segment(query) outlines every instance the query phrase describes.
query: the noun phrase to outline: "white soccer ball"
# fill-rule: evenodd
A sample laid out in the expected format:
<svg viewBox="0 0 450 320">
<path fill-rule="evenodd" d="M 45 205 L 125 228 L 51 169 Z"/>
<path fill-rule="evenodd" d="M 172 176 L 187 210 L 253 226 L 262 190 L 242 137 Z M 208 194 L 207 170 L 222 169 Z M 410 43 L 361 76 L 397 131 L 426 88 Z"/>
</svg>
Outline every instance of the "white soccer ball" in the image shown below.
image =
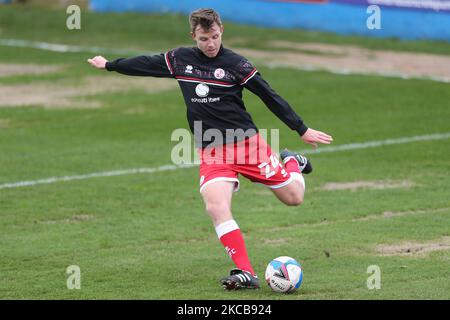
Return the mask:
<svg viewBox="0 0 450 320">
<path fill-rule="evenodd" d="M 302 268 L 300 264 L 294 259 L 290 257 L 286 256 L 280 256 L 280 257 L 273 259 L 268 265 L 266 269 L 265 276 L 266 281 L 271 289 L 276 292 L 287 293 L 292 292 L 299 288 L 302 282 L 303 274 Z"/>
</svg>

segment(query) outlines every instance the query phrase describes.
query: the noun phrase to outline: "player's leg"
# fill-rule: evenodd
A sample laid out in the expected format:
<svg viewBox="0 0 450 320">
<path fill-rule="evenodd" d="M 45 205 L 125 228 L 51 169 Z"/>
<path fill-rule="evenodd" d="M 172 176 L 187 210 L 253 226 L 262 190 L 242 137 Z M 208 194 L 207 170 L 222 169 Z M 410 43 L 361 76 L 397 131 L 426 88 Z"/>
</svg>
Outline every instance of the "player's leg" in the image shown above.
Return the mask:
<svg viewBox="0 0 450 320">
<path fill-rule="evenodd" d="M 289 151 L 285 150 L 280 154 L 281 159 L 284 163 L 284 167 L 280 162 L 278 158 L 273 152 L 271 148 L 261 136 L 255 135 L 249 139 L 248 145 L 241 146 L 239 151 L 246 154 L 246 163 L 236 165 L 235 168 L 240 174 L 254 182 L 263 184 L 270 188 L 278 198 L 285 204 L 295 206 L 302 203 L 305 191 L 305 182 L 302 174 L 312 172 L 312 166 L 305 157 Z"/>
<path fill-rule="evenodd" d="M 276 196 L 280 201 L 289 206 L 298 206 L 303 202 L 305 190 L 304 181 L 296 180 L 298 179 L 293 179 L 288 185 L 275 189 L 271 188 L 271 190 Z"/>
<path fill-rule="evenodd" d="M 248 257 L 244 239 L 237 223 L 233 218 L 231 211 L 231 206 L 232 196 L 236 182 L 230 181 L 216 181 L 205 186 L 201 192 L 206 208 L 208 214 L 212 220 L 218 237 L 238 269 L 231 270 L 231 275 L 221 280 L 224 288 L 229 290 L 243 288 L 255 288 L 259 287 L 259 282 L 254 272 Z"/>
<path fill-rule="evenodd" d="M 215 227 L 233 219 L 231 211 L 231 206 L 232 196 L 234 191 L 235 185 L 235 181 L 217 181 L 207 185 L 201 190 L 201 194 L 208 214 L 212 220 Z"/>
<path fill-rule="evenodd" d="M 278 199 L 287 205 L 296 206 L 300 205 L 303 202 L 305 190 L 305 182 L 303 174 L 308 174 L 312 172 L 312 166 L 309 160 L 305 157 L 301 155 L 295 153 L 288 150 L 284 150 L 280 155 L 285 167 L 284 169 L 289 173 L 292 182 L 279 188 L 273 188 L 271 189 Z"/>
</svg>

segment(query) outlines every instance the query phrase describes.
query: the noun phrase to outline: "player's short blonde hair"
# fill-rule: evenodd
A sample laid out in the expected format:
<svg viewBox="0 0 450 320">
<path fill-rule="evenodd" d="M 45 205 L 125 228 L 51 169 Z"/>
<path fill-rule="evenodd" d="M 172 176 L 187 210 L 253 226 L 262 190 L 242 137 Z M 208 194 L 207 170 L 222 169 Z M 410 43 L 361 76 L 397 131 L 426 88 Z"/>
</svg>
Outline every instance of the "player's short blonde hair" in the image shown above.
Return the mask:
<svg viewBox="0 0 450 320">
<path fill-rule="evenodd" d="M 189 21 L 191 29 L 191 32 L 195 32 L 195 31 L 199 25 L 206 31 L 210 31 L 209 30 L 215 22 L 221 28 L 222 24 L 220 16 L 215 10 L 208 8 L 203 8 L 195 10 L 191 13 L 189 17 Z"/>
</svg>

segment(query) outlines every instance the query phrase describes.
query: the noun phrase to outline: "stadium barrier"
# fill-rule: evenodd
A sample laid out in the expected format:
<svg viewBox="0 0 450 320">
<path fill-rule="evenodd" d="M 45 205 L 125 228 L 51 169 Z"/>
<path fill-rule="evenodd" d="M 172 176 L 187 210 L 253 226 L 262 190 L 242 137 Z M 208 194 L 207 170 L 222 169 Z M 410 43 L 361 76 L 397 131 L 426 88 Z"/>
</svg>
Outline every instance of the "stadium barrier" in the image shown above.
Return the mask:
<svg viewBox="0 0 450 320">
<path fill-rule="evenodd" d="M 251 24 L 268 27 L 293 28 L 331 32 L 342 34 L 351 34 L 378 37 L 393 37 L 403 39 L 436 39 L 450 41 L 450 0 L 285 0 L 217 0 L 213 2 L 206 0 L 191 1 L 187 0 L 91 0 L 90 8 L 95 11 L 113 11 L 117 12 L 130 11 L 135 11 L 159 13 L 174 13 L 187 14 L 200 7 L 212 7 L 218 11 L 224 20 L 247 24 Z M 373 20 L 379 18 L 379 25 L 374 24 Z"/>
</svg>

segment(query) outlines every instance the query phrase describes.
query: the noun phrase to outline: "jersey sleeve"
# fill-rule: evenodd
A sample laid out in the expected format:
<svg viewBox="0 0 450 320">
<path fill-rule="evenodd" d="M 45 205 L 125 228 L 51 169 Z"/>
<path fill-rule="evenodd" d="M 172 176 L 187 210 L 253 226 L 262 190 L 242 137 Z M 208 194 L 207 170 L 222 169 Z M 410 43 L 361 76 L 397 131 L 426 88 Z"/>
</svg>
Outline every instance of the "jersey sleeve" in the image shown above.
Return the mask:
<svg viewBox="0 0 450 320">
<path fill-rule="evenodd" d="M 254 77 L 257 72 L 257 70 L 246 58 L 242 57 L 238 63 L 235 68 L 235 74 L 237 82 L 241 85 L 245 85 L 252 77 Z"/>
<path fill-rule="evenodd" d="M 288 103 L 288 102 L 276 93 L 270 86 L 261 76 L 258 71 L 256 73 L 249 78 L 244 84 L 245 88 L 246 88 L 259 97 L 272 112 L 290 128 L 296 131 L 302 136 L 309 128 L 304 124 L 302 120 Z"/>
<path fill-rule="evenodd" d="M 169 64 L 167 57 L 168 53 L 161 53 L 161 54 L 149 56 L 138 56 L 130 58 L 120 58 L 106 63 L 106 69 L 109 71 L 115 71 L 122 74 L 136 76 L 149 76 L 154 77 L 169 78 L 173 77 L 173 73 Z"/>
</svg>

